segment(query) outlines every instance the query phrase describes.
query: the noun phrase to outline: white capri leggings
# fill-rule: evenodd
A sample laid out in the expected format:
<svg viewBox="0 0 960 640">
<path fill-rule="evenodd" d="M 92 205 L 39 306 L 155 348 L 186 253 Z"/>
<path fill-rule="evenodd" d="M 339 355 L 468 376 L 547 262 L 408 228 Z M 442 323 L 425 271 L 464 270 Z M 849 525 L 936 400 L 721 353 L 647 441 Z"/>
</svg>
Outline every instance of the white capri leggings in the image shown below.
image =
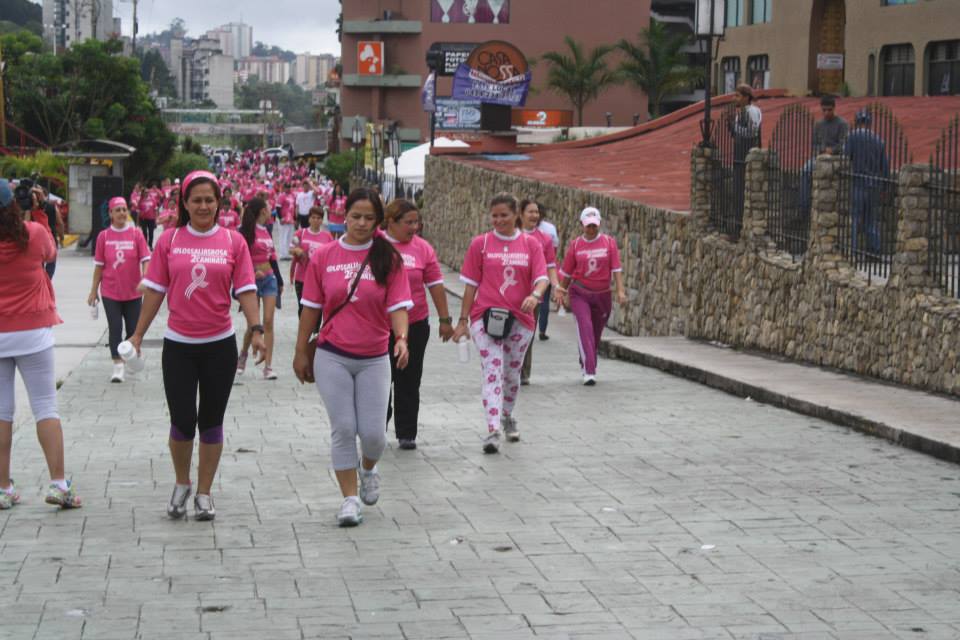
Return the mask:
<svg viewBox="0 0 960 640">
<path fill-rule="evenodd" d="M 331 452 L 333 467 L 336 471 L 355 469 L 359 463 L 356 440 L 359 435 L 362 455 L 371 460 L 380 460 L 386 445 L 386 418 L 391 376 L 389 356 L 364 359 L 349 358 L 318 348 L 315 355 L 314 368 L 316 384 L 327 411 L 331 427 Z"/>
<path fill-rule="evenodd" d="M 42 351 L 26 355 L 0 358 L 0 421 L 13 422 L 15 407 L 15 370 L 19 369 L 27 390 L 33 414 L 36 422 L 48 419 L 59 419 L 56 400 L 54 347 Z"/>
</svg>

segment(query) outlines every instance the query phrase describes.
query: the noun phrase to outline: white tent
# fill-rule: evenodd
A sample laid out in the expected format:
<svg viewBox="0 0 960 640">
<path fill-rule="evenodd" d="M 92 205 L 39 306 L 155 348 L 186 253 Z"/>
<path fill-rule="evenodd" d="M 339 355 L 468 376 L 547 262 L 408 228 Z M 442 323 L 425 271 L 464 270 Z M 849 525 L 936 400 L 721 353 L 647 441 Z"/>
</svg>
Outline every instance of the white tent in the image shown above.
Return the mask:
<svg viewBox="0 0 960 640">
<path fill-rule="evenodd" d="M 425 177 L 425 168 L 426 158 L 430 152 L 430 143 L 428 142 L 403 152 L 400 156 L 397 173 L 401 179 L 408 183 L 423 185 Z M 438 147 L 468 147 L 468 143 L 443 137 L 435 138 L 434 145 Z M 384 159 L 384 173 L 392 183 L 394 176 L 394 162 L 392 156 Z"/>
</svg>

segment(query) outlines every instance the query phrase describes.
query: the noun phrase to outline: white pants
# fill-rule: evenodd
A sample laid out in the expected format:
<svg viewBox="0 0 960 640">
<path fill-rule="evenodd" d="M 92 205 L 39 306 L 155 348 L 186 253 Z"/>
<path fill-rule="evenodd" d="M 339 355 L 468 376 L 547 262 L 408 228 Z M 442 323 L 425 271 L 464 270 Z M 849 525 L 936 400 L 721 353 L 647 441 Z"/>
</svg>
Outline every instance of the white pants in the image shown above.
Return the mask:
<svg viewBox="0 0 960 640">
<path fill-rule="evenodd" d="M 59 418 L 56 399 L 54 347 L 36 353 L 12 357 L 0 358 L 0 421 L 13 422 L 15 407 L 15 370 L 19 369 L 27 390 L 35 421 Z"/>
<path fill-rule="evenodd" d="M 284 259 L 290 257 L 289 250 L 296 227 L 294 223 L 288 224 L 281 223 L 279 226 L 280 230 L 279 248 L 278 253 L 279 257 Z"/>
</svg>

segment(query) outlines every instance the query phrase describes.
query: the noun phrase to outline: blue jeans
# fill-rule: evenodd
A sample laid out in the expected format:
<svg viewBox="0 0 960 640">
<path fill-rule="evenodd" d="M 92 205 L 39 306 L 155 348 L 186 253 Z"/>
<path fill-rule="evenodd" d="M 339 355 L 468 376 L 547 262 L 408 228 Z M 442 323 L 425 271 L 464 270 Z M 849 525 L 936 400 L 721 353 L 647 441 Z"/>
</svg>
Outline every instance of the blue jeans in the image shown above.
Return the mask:
<svg viewBox="0 0 960 640">
<path fill-rule="evenodd" d="M 268 297 L 277 297 L 279 292 L 278 282 L 275 274 L 271 273 L 260 279 L 256 280 L 257 294 L 259 298 Z"/>
<path fill-rule="evenodd" d="M 538 320 L 539 324 L 539 332 L 542 334 L 546 334 L 548 323 L 551 306 L 551 296 L 552 286 L 548 286 L 540 303 Z"/>
<path fill-rule="evenodd" d="M 879 192 L 875 186 L 853 184 L 851 220 L 852 224 L 852 245 L 853 251 L 865 251 L 876 254 L 880 254 L 881 246 L 880 232 L 878 219 L 879 213 Z M 861 233 L 867 247 L 860 246 Z"/>
</svg>

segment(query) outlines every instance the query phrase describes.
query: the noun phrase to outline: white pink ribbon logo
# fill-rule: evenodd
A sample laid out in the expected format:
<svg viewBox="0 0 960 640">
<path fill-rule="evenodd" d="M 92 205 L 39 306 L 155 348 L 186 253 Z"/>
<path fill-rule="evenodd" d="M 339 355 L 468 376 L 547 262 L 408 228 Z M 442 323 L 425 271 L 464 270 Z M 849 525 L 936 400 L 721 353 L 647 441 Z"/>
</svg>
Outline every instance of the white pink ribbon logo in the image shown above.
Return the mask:
<svg viewBox="0 0 960 640">
<path fill-rule="evenodd" d="M 115 261 L 112 266 L 116 269 L 125 262 L 125 254 L 123 250 L 116 250 L 116 257 Z"/>
<path fill-rule="evenodd" d="M 595 272 L 599 270 L 598 259 L 594 258 L 590 258 L 588 261 L 588 268 L 585 275 L 590 275 Z"/>
<path fill-rule="evenodd" d="M 198 263 L 193 266 L 191 273 L 192 282 L 187 288 L 185 292 L 185 297 L 189 300 L 197 289 L 207 288 L 208 284 L 206 281 L 207 271 L 206 265 L 202 263 Z"/>
<path fill-rule="evenodd" d="M 503 275 L 504 281 L 499 290 L 501 295 L 505 295 L 507 289 L 511 286 L 518 284 L 515 278 L 516 274 L 515 268 L 511 266 L 504 267 Z"/>
</svg>

